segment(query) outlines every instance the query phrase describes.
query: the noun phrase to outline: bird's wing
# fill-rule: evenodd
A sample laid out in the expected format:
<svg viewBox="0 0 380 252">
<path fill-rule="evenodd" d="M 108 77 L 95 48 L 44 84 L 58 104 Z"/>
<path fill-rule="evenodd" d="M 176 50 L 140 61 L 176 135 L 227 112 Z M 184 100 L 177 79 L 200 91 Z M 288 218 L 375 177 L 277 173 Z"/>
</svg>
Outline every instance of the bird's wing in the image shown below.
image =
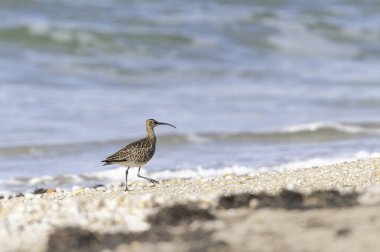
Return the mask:
<svg viewBox="0 0 380 252">
<path fill-rule="evenodd" d="M 101 162 L 106 162 L 106 164 L 110 164 L 115 162 L 119 162 L 134 161 L 138 157 L 140 153 L 144 153 L 145 149 L 152 148 L 152 145 L 143 139 L 140 140 L 132 143 L 126 146 L 122 149 L 120 150 L 108 157 L 104 160 Z"/>
</svg>

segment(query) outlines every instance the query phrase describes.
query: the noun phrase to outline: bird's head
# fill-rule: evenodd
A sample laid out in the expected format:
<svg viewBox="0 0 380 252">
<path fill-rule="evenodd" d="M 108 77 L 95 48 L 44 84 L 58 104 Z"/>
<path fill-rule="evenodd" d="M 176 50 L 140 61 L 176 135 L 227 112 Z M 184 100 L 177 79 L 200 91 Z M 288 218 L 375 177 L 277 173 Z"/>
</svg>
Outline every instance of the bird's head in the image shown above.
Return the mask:
<svg viewBox="0 0 380 252">
<path fill-rule="evenodd" d="M 177 128 L 173 125 L 168 123 L 160 122 L 159 122 L 154 119 L 148 119 L 146 122 L 146 127 L 149 128 L 153 129 L 155 127 L 159 125 L 165 125 L 170 126 L 174 128 Z"/>
</svg>

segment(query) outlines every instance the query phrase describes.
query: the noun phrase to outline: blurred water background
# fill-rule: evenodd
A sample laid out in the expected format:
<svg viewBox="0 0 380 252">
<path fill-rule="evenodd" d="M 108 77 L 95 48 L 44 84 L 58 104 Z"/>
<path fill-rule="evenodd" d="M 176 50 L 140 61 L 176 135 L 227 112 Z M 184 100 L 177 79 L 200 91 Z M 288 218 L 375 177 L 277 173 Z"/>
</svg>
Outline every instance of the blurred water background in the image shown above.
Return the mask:
<svg viewBox="0 0 380 252">
<path fill-rule="evenodd" d="M 366 0 L 271 1 L 227 0 L 195 1 L 49 0 L 1 0 L 0 8 L 0 190 L 30 190 L 42 186 L 69 187 L 74 184 L 87 185 L 124 180 L 124 172 L 116 166 L 104 168 L 99 161 L 129 143 L 145 136 L 145 119 L 152 118 L 177 125 L 178 131 L 163 126 L 156 129 L 158 148 L 155 156 L 143 171 L 159 178 L 177 176 L 212 176 L 226 172 L 245 173 L 310 166 L 378 155 L 380 148 L 380 6 L 378 1 Z"/>
</svg>

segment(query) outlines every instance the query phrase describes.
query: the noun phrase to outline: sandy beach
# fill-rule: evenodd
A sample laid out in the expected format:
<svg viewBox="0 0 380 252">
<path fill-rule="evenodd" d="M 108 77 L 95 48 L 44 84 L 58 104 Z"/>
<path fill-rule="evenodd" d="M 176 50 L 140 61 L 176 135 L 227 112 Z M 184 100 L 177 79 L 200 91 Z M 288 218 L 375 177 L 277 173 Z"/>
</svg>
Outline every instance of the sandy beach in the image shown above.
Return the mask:
<svg viewBox="0 0 380 252">
<path fill-rule="evenodd" d="M 101 186 L 94 188 L 74 188 L 70 190 L 40 190 L 37 194 L 31 193 L 0 198 L 0 245 L 3 251 L 364 251 L 378 251 L 380 244 L 379 236 L 380 230 L 380 157 L 319 167 L 315 167 L 277 172 L 260 173 L 249 176 L 237 176 L 230 174 L 215 178 L 172 179 L 160 181 L 159 185 L 152 185 L 142 181 L 130 184 L 130 192 L 124 193 L 122 184 Z"/>
</svg>

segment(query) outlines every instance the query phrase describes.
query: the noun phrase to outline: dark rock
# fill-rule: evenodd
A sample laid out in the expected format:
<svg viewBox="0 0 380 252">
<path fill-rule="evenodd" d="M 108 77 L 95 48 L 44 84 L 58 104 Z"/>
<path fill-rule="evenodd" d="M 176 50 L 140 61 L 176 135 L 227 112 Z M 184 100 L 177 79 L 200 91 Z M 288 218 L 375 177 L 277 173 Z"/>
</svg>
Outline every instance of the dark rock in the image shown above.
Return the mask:
<svg viewBox="0 0 380 252">
<path fill-rule="evenodd" d="M 105 185 L 101 184 L 97 184 L 92 187 L 93 188 L 95 189 L 101 187 L 105 187 Z"/>
<path fill-rule="evenodd" d="M 340 237 L 344 237 L 348 236 L 351 232 L 351 229 L 349 228 L 341 228 L 336 231 L 336 236 Z"/>
<path fill-rule="evenodd" d="M 152 242 L 156 242 L 159 240 L 167 240 L 169 239 L 167 235 L 165 237 L 165 231 L 163 230 L 162 234 L 157 234 L 154 232 L 128 233 L 111 233 L 113 234 L 105 233 L 99 233 L 74 227 L 68 227 L 55 230 L 50 236 L 48 242 L 48 251 L 55 252 L 55 251 L 60 252 L 68 251 L 75 252 L 84 252 L 101 251 L 105 249 L 113 249 L 122 244 L 128 244 L 134 241 L 140 241 L 149 240 Z"/>
<path fill-rule="evenodd" d="M 262 194 L 257 197 L 259 200 L 258 204 L 257 204 L 256 208 L 275 208 L 296 209 L 302 209 L 303 195 L 300 193 L 292 191 L 286 190 L 282 190 L 279 194 L 274 196 L 265 194 Z"/>
<path fill-rule="evenodd" d="M 226 209 L 236 208 L 247 207 L 249 206 L 250 202 L 256 196 L 250 193 L 242 193 L 240 194 L 231 195 L 225 196 L 221 196 L 219 200 L 219 207 Z"/>
<path fill-rule="evenodd" d="M 35 190 L 34 189 L 33 194 L 43 194 L 47 193 L 48 194 L 56 192 L 56 189 L 52 188 L 39 188 Z"/>
<path fill-rule="evenodd" d="M 348 207 L 353 206 L 358 204 L 357 201 L 359 194 L 355 192 L 351 193 L 343 194 L 336 190 L 329 190 L 325 191 L 316 191 L 307 196 L 307 200 L 305 204 L 307 208 L 329 208 Z"/>
<path fill-rule="evenodd" d="M 149 231 L 137 233 L 101 233 L 93 232 L 74 227 L 68 227 L 66 228 L 58 229 L 50 235 L 48 243 L 48 251 L 55 252 L 65 251 L 82 252 L 103 251 L 101 250 L 107 249 L 111 250 L 122 244 L 129 244 L 134 241 L 149 242 L 155 243 L 159 241 L 167 241 L 171 239 L 166 230 L 157 230 L 157 229 Z"/>
<path fill-rule="evenodd" d="M 134 242 L 156 244 L 162 241 L 166 242 L 170 242 L 171 250 L 176 251 L 192 251 L 196 252 L 201 251 L 227 251 L 228 245 L 225 241 L 213 240 L 211 231 L 206 231 L 202 229 L 190 230 L 185 226 L 180 229 L 173 230 L 174 227 L 164 228 L 160 227 L 154 227 L 147 231 L 136 233 L 99 233 L 72 227 L 63 228 L 55 230 L 49 237 L 47 252 L 64 252 L 68 251 L 73 252 L 92 252 L 108 250 L 113 250 L 123 244 L 128 245 Z"/>
<path fill-rule="evenodd" d="M 35 189 L 33 192 L 33 194 L 42 194 L 47 192 L 47 189 L 43 188 L 37 188 L 39 189 Z"/>
<path fill-rule="evenodd" d="M 287 190 L 282 190 L 279 195 L 279 197 L 281 204 L 284 208 L 290 209 L 294 209 L 301 208 L 304 199 L 304 195 L 298 192 Z"/>
<path fill-rule="evenodd" d="M 247 193 L 235 194 L 237 195 L 222 196 L 219 200 L 219 206 L 225 209 L 245 207 L 249 206 L 251 200 L 254 199 L 258 201 L 256 208 L 280 208 L 293 209 L 302 207 L 303 195 L 297 192 L 286 190 L 282 190 L 279 194 L 275 196 L 264 193 L 256 194 Z"/>
<path fill-rule="evenodd" d="M 80 252 L 80 251 L 84 252 L 97 251 L 101 243 L 96 234 L 95 233 L 77 228 L 73 228 L 69 227 L 69 228 L 58 229 L 50 235 L 48 243 L 48 251 L 58 251 L 56 252 L 65 251 Z"/>
<path fill-rule="evenodd" d="M 279 194 L 273 195 L 262 193 L 258 194 L 244 193 L 220 197 L 218 207 L 221 208 L 228 209 L 233 208 L 248 207 L 252 199 L 257 200 L 256 208 L 274 208 L 297 209 L 324 208 L 349 207 L 357 204 L 358 193 L 341 194 L 339 191 L 334 190 L 320 191 L 316 191 L 309 195 L 306 195 L 298 192 L 287 190 L 282 190 Z"/>
<path fill-rule="evenodd" d="M 20 197 L 24 197 L 24 194 L 19 192 L 18 194 L 17 192 L 14 196 L 15 198 Z"/>
<path fill-rule="evenodd" d="M 191 222 L 195 220 L 211 220 L 215 219 L 215 216 L 209 212 L 209 210 L 201 208 L 194 204 L 190 204 L 186 205 L 182 204 L 178 204 L 168 207 L 161 208 L 157 213 L 153 215 L 148 218 L 149 222 L 155 225 L 177 225 L 183 222 L 187 222 L 187 223 Z"/>
<path fill-rule="evenodd" d="M 8 198 L 9 199 L 21 197 L 24 197 L 24 194 L 19 192 L 12 195 L 9 195 Z"/>
</svg>

